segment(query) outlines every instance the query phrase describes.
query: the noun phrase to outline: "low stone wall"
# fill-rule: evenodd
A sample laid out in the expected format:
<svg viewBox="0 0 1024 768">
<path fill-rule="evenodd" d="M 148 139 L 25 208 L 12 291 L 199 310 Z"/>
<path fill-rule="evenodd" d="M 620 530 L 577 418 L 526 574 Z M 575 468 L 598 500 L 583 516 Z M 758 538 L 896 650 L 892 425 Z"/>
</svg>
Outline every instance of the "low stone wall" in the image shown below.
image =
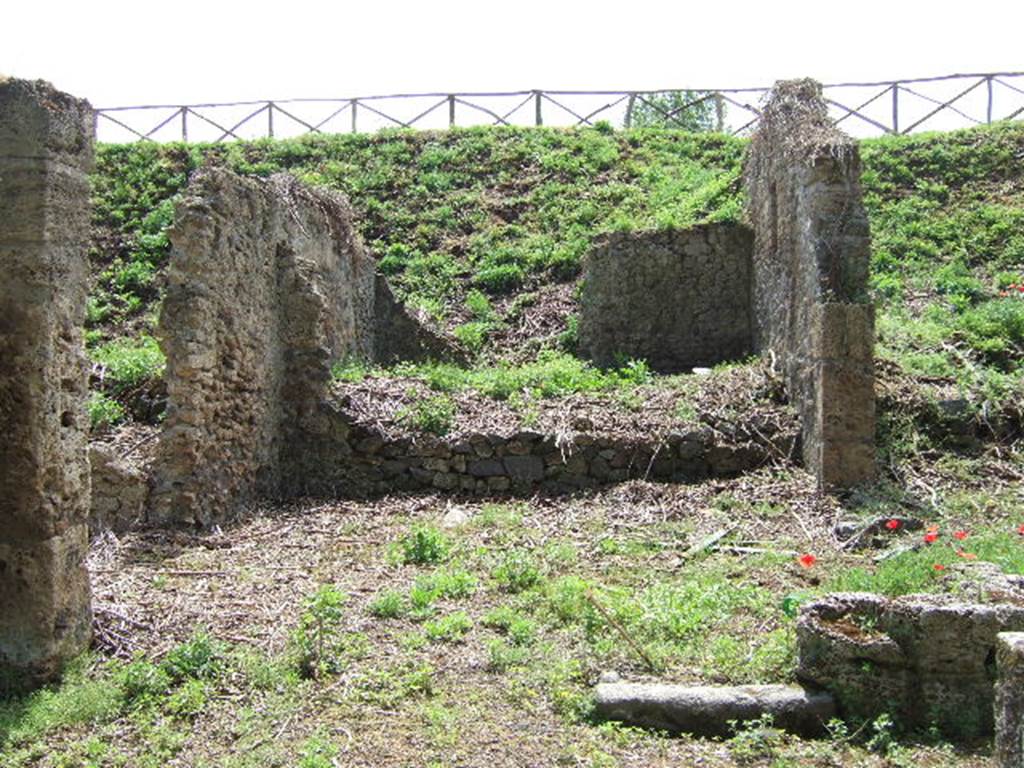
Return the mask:
<svg viewBox="0 0 1024 768">
<path fill-rule="evenodd" d="M 811 80 L 777 82 L 764 108 L 749 151 L 745 171 L 749 218 L 754 228 L 753 289 L 754 336 L 757 350 L 775 357 L 786 376 L 788 392 L 802 419 L 804 462 L 824 487 L 848 487 L 871 479 L 875 472 L 875 412 L 873 364 L 874 312 L 868 294 L 870 235 L 860 187 L 860 163 L 857 143 L 832 126 L 819 84 Z"/>
<path fill-rule="evenodd" d="M 797 677 L 832 692 L 843 718 L 873 719 L 886 712 L 906 727 L 924 729 L 936 725 L 951 738 L 968 739 L 992 734 L 997 633 L 1024 630 L 1024 592 L 1010 583 L 1001 589 L 991 588 L 990 593 L 1003 596 L 1006 601 L 982 605 L 954 595 L 915 595 L 892 599 L 869 593 L 834 594 L 802 607 L 797 626 L 799 657 Z"/>
<path fill-rule="evenodd" d="M 734 477 L 759 467 L 778 457 L 779 446 L 791 445 L 796 436 L 770 435 L 771 444 L 755 440 L 727 442 L 709 428 L 675 432 L 661 438 L 652 435 L 646 440 L 622 440 L 611 436 L 580 433 L 561 437 L 525 429 L 509 433 L 472 433 L 438 437 L 426 434 L 389 440 L 374 429 L 350 424 L 339 410 L 335 411 L 319 441 L 309 441 L 303 467 L 295 476 L 294 494 L 309 495 L 384 494 L 396 491 L 436 490 L 484 495 L 549 493 L 562 494 L 640 478 L 668 482 L 695 482 L 711 477 Z"/>
<path fill-rule="evenodd" d="M 263 179 L 242 177 L 216 167 L 197 174 L 176 209 L 167 287 L 158 333 L 167 359 L 168 408 L 154 469 L 155 481 L 149 512 L 150 523 L 204 525 L 229 517 L 237 506 L 259 496 L 278 496 L 304 464 L 307 443 L 323 431 L 322 407 L 333 363 L 349 355 L 376 362 L 448 355 L 451 347 L 404 312 L 375 271 L 375 263 L 357 238 L 348 201 L 339 195 L 306 187 L 285 174 Z"/>
<path fill-rule="evenodd" d="M 580 353 L 602 366 L 612 366 L 628 358 L 645 359 L 654 371 L 674 373 L 748 356 L 752 351 L 751 280 L 752 231 L 740 224 L 724 223 L 699 226 L 690 229 L 643 232 L 617 232 L 601 236 L 586 259 L 579 322 Z"/>
<path fill-rule="evenodd" d="M 64 661 L 88 647 L 91 634 L 90 594 L 85 565 L 90 488 L 87 448 L 87 372 L 82 335 L 86 304 L 89 215 L 87 172 L 92 164 L 93 116 L 90 104 L 53 89 L 48 83 L 0 79 L 0 489 L 0 689 L 32 685 L 57 675 Z"/>
</svg>

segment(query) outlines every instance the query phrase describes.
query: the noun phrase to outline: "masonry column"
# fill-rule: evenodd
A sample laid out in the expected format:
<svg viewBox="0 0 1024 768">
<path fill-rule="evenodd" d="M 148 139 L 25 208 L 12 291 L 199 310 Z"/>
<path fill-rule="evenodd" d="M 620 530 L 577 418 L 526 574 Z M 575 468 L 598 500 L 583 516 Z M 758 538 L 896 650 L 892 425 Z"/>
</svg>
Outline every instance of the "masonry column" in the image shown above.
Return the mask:
<svg viewBox="0 0 1024 768">
<path fill-rule="evenodd" d="M 29 687 L 58 675 L 65 660 L 88 647 L 91 629 L 90 592 L 84 562 L 87 546 L 87 516 L 90 495 L 86 413 L 87 377 L 82 338 L 87 286 L 88 180 L 94 138 L 93 111 L 88 103 L 57 91 L 46 82 L 0 79 L 0 691 Z"/>
</svg>

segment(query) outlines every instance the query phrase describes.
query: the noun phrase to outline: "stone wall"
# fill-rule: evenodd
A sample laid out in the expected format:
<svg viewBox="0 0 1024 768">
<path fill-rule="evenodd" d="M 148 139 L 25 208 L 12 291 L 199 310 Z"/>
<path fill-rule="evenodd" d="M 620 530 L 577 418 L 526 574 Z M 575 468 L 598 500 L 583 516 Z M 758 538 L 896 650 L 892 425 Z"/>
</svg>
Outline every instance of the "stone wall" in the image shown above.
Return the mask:
<svg viewBox="0 0 1024 768">
<path fill-rule="evenodd" d="M 322 406 L 333 363 L 349 355 L 373 361 L 446 355 L 448 347 L 398 306 L 354 230 L 350 206 L 342 196 L 304 186 L 290 176 L 278 175 L 266 180 L 242 177 L 217 167 L 197 174 L 176 209 L 167 286 L 158 333 L 167 359 L 168 410 L 154 468 L 155 484 L 150 503 L 149 522 L 205 525 L 230 515 L 237 506 L 259 496 L 275 496 L 295 485 L 307 442 L 315 442 L 326 426 Z"/>
<path fill-rule="evenodd" d="M 89 213 L 87 172 L 92 164 L 93 114 L 89 104 L 59 92 L 43 81 L 0 80 L 0 391 L 0 687 L 28 685 L 53 677 L 66 659 L 86 648 L 91 636 L 90 592 L 84 564 L 90 492 L 86 417 L 87 375 L 82 336 L 86 299 Z"/>
<path fill-rule="evenodd" d="M 967 593 L 1004 596 L 991 604 L 978 604 L 965 595 L 917 595 L 891 599 L 868 593 L 835 594 L 802 607 L 797 627 L 799 658 L 797 676 L 803 681 L 829 690 L 835 696 L 842 717 L 871 720 L 886 712 L 905 727 L 927 729 L 935 725 L 952 738 L 969 739 L 992 734 L 997 633 L 1024 630 L 1024 603 L 1019 576 L 1013 585 L 1004 577 L 999 583 L 975 584 Z"/>
<path fill-rule="evenodd" d="M 777 83 L 769 98 L 752 141 L 745 170 L 750 219 L 755 231 L 753 270 L 754 341 L 759 351 L 773 355 L 785 373 L 790 396 L 802 416 L 804 462 L 825 487 L 845 487 L 872 479 L 876 467 L 874 458 L 873 307 L 867 296 L 870 243 L 868 225 L 861 198 L 858 144 L 831 125 L 818 82 L 802 80 Z"/>
<path fill-rule="evenodd" d="M 695 482 L 711 477 L 734 477 L 767 464 L 792 446 L 798 435 L 766 425 L 728 437 L 705 426 L 631 439 L 587 430 L 553 434 L 526 428 L 503 432 L 461 432 L 440 437 L 426 433 L 390 437 L 370 425 L 353 424 L 337 401 L 331 398 L 324 409 L 327 425 L 317 440 L 308 441 L 302 468 L 293 475 L 300 484 L 292 492 L 311 496 L 381 495 L 397 491 L 435 490 L 482 495 L 518 495 L 569 493 L 640 478 L 665 482 Z"/>
<path fill-rule="evenodd" d="M 751 278 L 752 232 L 739 224 L 724 223 L 699 226 L 691 229 L 644 232 L 617 232 L 600 237 L 586 260 L 580 313 L 579 336 L 581 353 L 604 367 L 628 358 L 643 359 L 657 372 L 674 373 L 748 356 L 752 351 Z"/>
</svg>

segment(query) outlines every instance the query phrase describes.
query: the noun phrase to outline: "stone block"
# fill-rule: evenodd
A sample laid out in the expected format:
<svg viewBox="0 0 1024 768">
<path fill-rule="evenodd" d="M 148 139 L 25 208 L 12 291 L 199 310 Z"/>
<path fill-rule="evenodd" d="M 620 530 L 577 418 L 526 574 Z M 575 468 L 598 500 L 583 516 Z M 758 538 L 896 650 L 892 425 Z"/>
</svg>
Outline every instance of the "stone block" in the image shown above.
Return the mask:
<svg viewBox="0 0 1024 768">
<path fill-rule="evenodd" d="M 602 682 L 597 685 L 595 699 L 596 714 L 606 719 L 621 721 L 628 725 L 707 737 L 724 737 L 732 734 L 732 723 L 744 723 L 770 716 L 775 727 L 806 736 L 821 735 L 825 730 L 824 726 L 836 715 L 835 701 L 827 692 L 786 685 L 710 686 L 690 686 L 644 683 Z"/>
<path fill-rule="evenodd" d="M 995 739 L 995 759 L 999 768 L 1021 768 L 1024 764 L 1024 632 L 1006 632 L 996 636 L 996 660 L 997 676 L 994 701 Z"/>
<path fill-rule="evenodd" d="M 511 455 L 504 458 L 504 467 L 511 479 L 532 482 L 538 482 L 544 478 L 544 462 L 540 457 L 531 455 Z"/>
</svg>

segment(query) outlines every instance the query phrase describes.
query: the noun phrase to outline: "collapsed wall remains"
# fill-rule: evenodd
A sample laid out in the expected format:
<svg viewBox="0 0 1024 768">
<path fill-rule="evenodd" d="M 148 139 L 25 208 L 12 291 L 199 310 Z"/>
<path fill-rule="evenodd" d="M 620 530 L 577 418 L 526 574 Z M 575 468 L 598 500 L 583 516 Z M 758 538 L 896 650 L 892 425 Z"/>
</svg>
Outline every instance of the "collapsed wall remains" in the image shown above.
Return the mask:
<svg viewBox="0 0 1024 768">
<path fill-rule="evenodd" d="M 752 351 L 752 323 L 750 295 L 753 236 L 748 228 L 734 223 L 717 223 L 681 230 L 612 233 L 599 237 L 586 260 L 580 311 L 579 337 L 580 353 L 602 366 L 613 366 L 629 358 L 646 360 L 653 370 L 666 373 L 685 372 L 694 367 L 747 357 Z"/>
<path fill-rule="evenodd" d="M 89 104 L 57 91 L 42 81 L 0 80 L 0 291 L 0 597 L 0 689 L 33 685 L 56 676 L 65 660 L 87 648 L 91 635 L 90 593 L 85 565 L 90 489 L 88 456 L 87 375 L 82 334 L 86 306 L 89 212 L 87 172 L 92 164 L 93 114 Z"/>
<path fill-rule="evenodd" d="M 199 173 L 176 208 L 168 281 L 158 332 L 167 360 L 168 411 L 154 466 L 155 484 L 150 503 L 149 522 L 206 525 L 230 515 L 236 506 L 261 496 L 276 496 L 302 487 L 303 452 L 331 427 L 322 410 L 333 363 L 348 356 L 374 361 L 446 355 L 446 343 L 414 320 L 397 303 L 354 230 L 350 206 L 341 195 L 306 187 L 287 174 L 265 180 L 244 177 L 213 167 Z"/>
<path fill-rule="evenodd" d="M 892 599 L 870 593 L 843 593 L 830 595 L 802 607 L 797 626 L 798 679 L 832 692 L 842 717 L 871 721 L 883 714 L 891 715 L 904 727 L 923 730 L 937 725 L 950 738 L 969 739 L 992 734 L 997 634 L 1024 631 L 1024 593 L 1020 577 L 997 576 L 989 581 L 973 584 L 963 595 L 913 595 Z M 970 593 L 993 595 L 991 604 L 971 601 Z M 1008 679 L 1019 673 L 1009 671 Z"/>
<path fill-rule="evenodd" d="M 856 142 L 832 126 L 819 84 L 812 80 L 777 82 L 763 111 L 750 148 L 745 171 L 749 217 L 754 228 L 753 289 L 754 342 L 758 351 L 775 356 L 785 375 L 789 392 L 802 418 L 804 462 L 825 488 L 851 486 L 874 477 L 874 447 L 875 406 L 873 372 L 874 311 L 868 296 L 869 228 L 861 197 L 859 152 Z"/>
</svg>

